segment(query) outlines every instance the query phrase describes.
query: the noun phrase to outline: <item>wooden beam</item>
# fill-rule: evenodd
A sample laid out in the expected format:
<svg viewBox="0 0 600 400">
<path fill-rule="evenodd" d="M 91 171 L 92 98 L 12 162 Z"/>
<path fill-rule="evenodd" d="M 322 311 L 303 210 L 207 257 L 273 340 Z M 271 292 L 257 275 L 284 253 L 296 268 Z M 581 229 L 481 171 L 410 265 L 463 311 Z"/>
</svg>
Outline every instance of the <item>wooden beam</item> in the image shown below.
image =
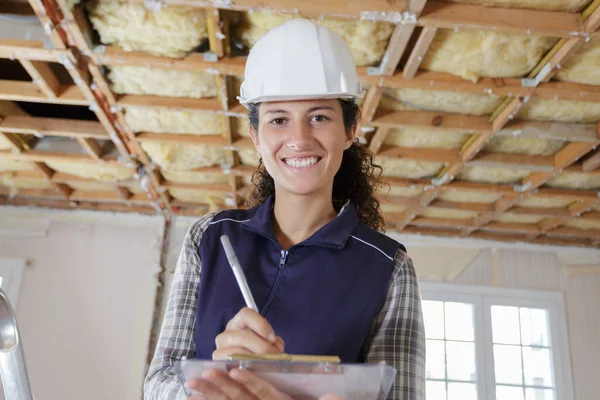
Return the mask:
<svg viewBox="0 0 600 400">
<path fill-rule="evenodd" d="M 68 39 L 66 33 L 62 30 L 57 28 L 55 23 L 56 19 L 54 14 L 52 9 L 45 5 L 42 0 L 28 0 L 39 21 L 44 28 L 45 32 L 50 38 L 51 41 L 55 48 L 60 49 L 64 49 L 67 47 Z"/>
<path fill-rule="evenodd" d="M 44 43 L 40 41 L 17 40 L 9 39 L 0 39 L 0 58 L 15 60 L 16 59 L 20 59 L 51 62 L 60 62 L 62 54 L 65 54 L 60 48 L 54 49 L 50 49 L 44 48 Z"/>
<path fill-rule="evenodd" d="M 127 201 L 134 195 L 125 187 L 119 186 L 115 186 L 115 192 L 119 198 L 125 201 Z"/>
<path fill-rule="evenodd" d="M 471 165 L 508 168 L 525 169 L 535 171 L 553 171 L 554 157 L 550 156 L 531 155 L 511 153 L 489 152 L 480 152 L 470 161 L 466 162 L 466 165 Z"/>
<path fill-rule="evenodd" d="M 9 150 L 0 150 L 0 157 L 4 157 L 39 163 L 58 161 L 80 163 L 88 163 L 97 165 L 97 161 L 94 160 L 83 154 L 62 153 L 56 152 L 32 150 L 16 155 Z M 102 162 L 106 164 L 119 166 L 136 170 L 135 168 L 123 163 L 114 157 L 104 156 Z"/>
<path fill-rule="evenodd" d="M 93 159 L 97 160 L 101 160 L 103 151 L 102 147 L 96 139 L 89 138 L 77 137 L 76 140 Z"/>
<path fill-rule="evenodd" d="M 241 11 L 267 11 L 294 14 L 307 17 L 320 18 L 330 17 L 357 20 L 361 18 L 376 21 L 388 21 L 401 18 L 400 13 L 406 10 L 408 1 L 402 0 L 391 2 L 387 0 L 370 0 L 367 8 L 363 0 L 320 2 L 307 1 L 299 3 L 294 0 L 280 0 L 275 3 L 258 0 L 237 0 L 233 2 L 215 2 L 180 0 L 163 0 L 164 5 L 182 6 L 183 5 L 204 8 L 218 3 L 218 8 L 223 9 Z M 134 3 L 140 3 L 144 0 L 127 0 Z M 366 10 L 378 10 L 376 11 L 364 11 Z"/>
<path fill-rule="evenodd" d="M 448 227 L 455 228 L 457 229 L 461 227 L 467 227 L 471 226 L 471 219 L 445 218 L 421 217 L 418 216 L 409 222 L 409 225 L 416 226 Z"/>
<path fill-rule="evenodd" d="M 232 189 L 230 185 L 226 184 L 218 183 L 207 183 L 203 184 L 189 183 L 183 183 L 170 181 L 166 181 L 162 183 L 162 187 L 169 189 L 182 189 L 203 191 L 207 191 L 220 192 L 226 194 L 232 193 Z"/>
<path fill-rule="evenodd" d="M 570 143 L 559 151 L 554 155 L 554 163 L 555 169 L 560 170 L 566 168 L 578 160 L 589 152 L 596 148 L 600 141 L 590 143 L 582 143 L 574 142 Z"/>
<path fill-rule="evenodd" d="M 221 134 L 200 135 L 188 134 L 155 133 L 151 132 L 144 132 L 137 134 L 136 138 L 141 141 L 155 142 L 188 144 L 199 145 L 216 146 L 223 147 L 228 145 L 228 144 Z"/>
<path fill-rule="evenodd" d="M 368 89 L 361 111 L 362 115 L 362 120 L 365 121 L 367 126 L 372 120 L 378 107 L 380 101 L 382 97 L 383 91 L 381 88 L 374 86 Z"/>
<path fill-rule="evenodd" d="M 389 41 L 388 46 L 379 67 L 378 75 L 392 75 L 394 74 L 403 55 L 408 45 L 410 39 L 415 29 L 415 24 L 396 24 Z M 423 4 L 424 0 L 420 0 Z"/>
<path fill-rule="evenodd" d="M 89 104 L 75 85 L 62 85 L 58 91 L 58 97 L 54 98 L 48 98 L 41 90 L 38 85 L 31 82 L 4 80 L 0 80 L 0 100 L 22 101 L 40 103 L 59 104 L 83 106 L 87 106 Z"/>
<path fill-rule="evenodd" d="M 106 140 L 111 139 L 100 123 L 93 121 L 88 121 L 68 119 L 22 116 L 8 116 L 0 121 L 0 130 L 11 133 L 24 134 L 40 134 L 45 136 L 78 137 L 85 138 L 102 139 Z"/>
<path fill-rule="evenodd" d="M 60 94 L 61 85 L 58 79 L 47 63 L 39 61 L 31 61 L 20 58 L 19 62 L 31 77 L 34 84 L 36 84 L 47 98 L 56 99 Z"/>
<path fill-rule="evenodd" d="M 486 30 L 498 32 L 527 35 L 535 35 L 555 37 L 570 37 L 583 34 L 585 30 L 576 13 L 507 8 L 487 7 L 476 5 L 449 3 L 431 0 L 426 4 L 421 16 L 418 21 L 419 26 L 453 29 Z"/>
<path fill-rule="evenodd" d="M 549 236 L 561 236 L 579 238 L 592 239 L 596 239 L 596 240 L 600 239 L 600 230 L 590 229 L 583 229 L 568 227 L 558 227 L 546 233 Z"/>
<path fill-rule="evenodd" d="M 375 133 L 371 140 L 369 145 L 369 149 L 373 154 L 377 154 L 381 148 L 388 134 L 391 129 L 392 128 L 384 126 L 378 128 Z"/>
<path fill-rule="evenodd" d="M 514 137 L 532 138 L 554 140 L 568 142 L 574 141 L 581 142 L 597 142 L 599 138 L 595 124 L 579 124 L 575 123 L 571 124 L 551 122 L 528 121 L 518 120 L 511 120 L 501 129 L 493 134 L 497 136 Z"/>
<path fill-rule="evenodd" d="M 403 75 L 405 79 L 412 79 L 416 73 L 437 32 L 437 27 L 431 26 L 425 26 L 422 31 L 403 70 Z"/>
<path fill-rule="evenodd" d="M 521 80 L 514 78 L 480 78 L 476 83 L 446 73 L 426 71 L 418 71 L 414 78 L 409 80 L 404 79 L 402 73 L 389 76 L 370 75 L 367 67 L 359 67 L 357 71 L 362 82 L 367 86 L 385 88 L 413 88 L 429 90 L 451 91 L 487 95 L 492 94 L 503 97 L 514 97 L 518 96 L 522 88 Z M 209 71 L 223 75 L 243 76 L 246 57 L 224 57 L 216 62 L 206 62 L 201 54 L 193 53 L 185 58 L 175 59 L 153 56 L 146 53 L 126 52 L 115 47 L 107 46 L 92 54 L 94 61 L 103 65 L 130 65 L 173 70 L 194 71 Z M 562 82 L 540 82 L 534 97 L 549 99 L 580 101 L 600 102 L 600 87 L 591 85 Z"/>
<path fill-rule="evenodd" d="M 126 108 L 129 107 L 137 107 L 167 109 L 192 111 L 205 112 L 223 113 L 221 102 L 216 98 L 201 98 L 197 99 L 189 98 L 179 98 L 159 96 L 131 95 L 120 95 L 117 100 L 118 105 Z"/>
<path fill-rule="evenodd" d="M 472 133 L 492 133 L 492 127 L 487 118 L 483 117 L 469 116 L 454 114 L 419 111 L 398 111 L 378 110 L 371 124 L 375 126 L 410 127 L 414 126 L 450 130 L 459 130 Z"/>
<path fill-rule="evenodd" d="M 401 146 L 383 145 L 379 151 L 378 154 L 383 156 L 403 158 L 426 161 L 436 161 L 452 163 L 459 160 L 459 156 L 457 151 L 453 149 L 437 148 L 399 147 Z"/>
<path fill-rule="evenodd" d="M 583 162 L 582 167 L 583 172 L 591 172 L 597 169 L 600 165 L 600 150 L 597 150 Z"/>
<path fill-rule="evenodd" d="M 0 204 L 16 206 L 26 206 L 45 207 L 55 209 L 63 209 L 72 210 L 77 209 L 97 211 L 122 212 L 131 213 L 156 214 L 157 212 L 153 206 L 132 206 L 124 204 L 112 203 L 101 203 L 89 201 L 83 201 L 79 202 L 49 199 L 36 199 L 18 196 L 14 198 L 5 197 L 5 198 L 0 197 Z"/>
<path fill-rule="evenodd" d="M 0 130 L 0 137 L 3 137 L 6 141 L 11 147 L 12 150 L 18 153 L 22 151 L 27 150 L 29 146 L 18 137 L 10 133 L 2 132 Z"/>
</svg>

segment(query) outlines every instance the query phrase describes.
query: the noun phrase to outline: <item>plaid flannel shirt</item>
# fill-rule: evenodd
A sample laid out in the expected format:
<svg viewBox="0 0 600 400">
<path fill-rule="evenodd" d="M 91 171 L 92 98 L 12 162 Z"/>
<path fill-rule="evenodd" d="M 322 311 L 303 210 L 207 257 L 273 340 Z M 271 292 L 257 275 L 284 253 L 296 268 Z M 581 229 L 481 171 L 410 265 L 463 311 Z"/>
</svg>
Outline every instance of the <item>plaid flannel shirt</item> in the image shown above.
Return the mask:
<svg viewBox="0 0 600 400">
<path fill-rule="evenodd" d="M 391 275 L 389 289 L 385 303 L 372 325 L 365 344 L 366 362 L 371 363 L 383 362 L 396 368 L 397 374 L 388 399 L 395 400 L 425 400 L 425 338 L 419 286 L 412 261 L 404 251 L 398 250 L 394 260 L 394 268 Z M 144 386 L 144 400 L 187 399 L 183 386 L 177 377 L 174 367 L 175 362 L 185 357 L 189 359 L 195 357 L 194 327 L 201 270 L 201 261 L 198 254 L 198 249 L 202 235 L 215 215 L 211 213 L 197 220 L 188 231 L 179 258 L 157 346 Z"/>
</svg>

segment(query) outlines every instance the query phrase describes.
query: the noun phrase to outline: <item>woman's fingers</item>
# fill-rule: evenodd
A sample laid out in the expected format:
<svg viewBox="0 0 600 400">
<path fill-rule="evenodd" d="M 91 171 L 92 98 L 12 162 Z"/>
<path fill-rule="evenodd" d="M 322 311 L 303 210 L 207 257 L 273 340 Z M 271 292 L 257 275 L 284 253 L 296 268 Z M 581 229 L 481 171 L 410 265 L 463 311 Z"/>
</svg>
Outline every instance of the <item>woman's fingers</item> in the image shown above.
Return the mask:
<svg viewBox="0 0 600 400">
<path fill-rule="evenodd" d="M 203 377 L 219 388 L 232 400 L 258 400 L 244 385 L 236 381 L 229 376 L 227 372 L 216 370 L 209 370 L 204 373 Z"/>
<path fill-rule="evenodd" d="M 232 347 L 245 348 L 252 354 L 274 354 L 281 353 L 281 350 L 277 348 L 274 344 L 265 340 L 254 332 L 248 329 L 244 329 L 240 330 L 227 330 L 216 337 L 216 349 L 222 349 Z"/>
<path fill-rule="evenodd" d="M 194 379 L 187 382 L 189 388 L 192 392 L 192 396 L 187 399 L 190 400 L 201 399 L 204 400 L 233 400 L 228 396 L 217 386 L 211 382 L 207 380 Z M 194 394 L 196 393 L 201 393 L 201 395 Z"/>
<path fill-rule="evenodd" d="M 218 348 L 213 352 L 212 357 L 213 360 L 228 360 L 230 355 L 237 354 L 241 354 L 250 355 L 254 353 L 247 349 L 243 347 L 226 347 L 224 348 Z"/>
<path fill-rule="evenodd" d="M 264 400 L 292 400 L 292 398 L 277 390 L 275 387 L 246 370 L 234 369 L 229 372 L 229 376 L 246 387 L 257 399 Z"/>
<path fill-rule="evenodd" d="M 276 340 L 276 336 L 274 330 L 267 320 L 256 311 L 246 307 L 241 310 L 231 319 L 227 325 L 226 330 L 240 330 L 246 328 L 248 328 L 268 342 L 273 344 Z"/>
</svg>

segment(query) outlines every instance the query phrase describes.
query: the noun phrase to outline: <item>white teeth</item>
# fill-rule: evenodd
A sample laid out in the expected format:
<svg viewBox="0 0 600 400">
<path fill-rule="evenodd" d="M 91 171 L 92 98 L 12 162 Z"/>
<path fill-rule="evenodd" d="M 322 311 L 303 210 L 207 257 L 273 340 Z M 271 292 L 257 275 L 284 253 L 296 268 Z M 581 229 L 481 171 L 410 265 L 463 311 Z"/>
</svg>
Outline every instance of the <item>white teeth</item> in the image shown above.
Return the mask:
<svg viewBox="0 0 600 400">
<path fill-rule="evenodd" d="M 313 165 L 318 161 L 318 157 L 307 157 L 309 158 L 297 159 L 285 159 L 286 164 L 287 164 L 295 168 L 303 168 L 308 167 Z"/>
</svg>

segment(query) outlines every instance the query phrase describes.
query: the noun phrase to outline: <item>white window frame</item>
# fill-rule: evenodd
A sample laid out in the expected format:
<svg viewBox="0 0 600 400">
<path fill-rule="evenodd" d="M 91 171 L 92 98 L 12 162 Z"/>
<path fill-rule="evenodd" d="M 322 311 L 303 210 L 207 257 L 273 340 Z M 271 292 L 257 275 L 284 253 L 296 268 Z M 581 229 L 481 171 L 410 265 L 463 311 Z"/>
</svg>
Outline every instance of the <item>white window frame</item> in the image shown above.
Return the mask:
<svg viewBox="0 0 600 400">
<path fill-rule="evenodd" d="M 563 293 L 559 292 L 516 289 L 481 286 L 420 282 L 422 300 L 471 303 L 474 308 L 474 320 L 478 399 L 495 400 L 495 381 L 492 334 L 491 305 L 499 305 L 547 309 L 549 313 L 550 339 L 553 361 L 553 370 L 555 382 L 556 400 L 574 400 L 570 360 L 569 343 Z"/>
<path fill-rule="evenodd" d="M 0 258 L 0 275 L 3 279 L 3 290 L 8 297 L 14 310 L 16 311 L 20 292 L 23 274 L 26 264 L 26 260 L 20 259 Z"/>
</svg>

